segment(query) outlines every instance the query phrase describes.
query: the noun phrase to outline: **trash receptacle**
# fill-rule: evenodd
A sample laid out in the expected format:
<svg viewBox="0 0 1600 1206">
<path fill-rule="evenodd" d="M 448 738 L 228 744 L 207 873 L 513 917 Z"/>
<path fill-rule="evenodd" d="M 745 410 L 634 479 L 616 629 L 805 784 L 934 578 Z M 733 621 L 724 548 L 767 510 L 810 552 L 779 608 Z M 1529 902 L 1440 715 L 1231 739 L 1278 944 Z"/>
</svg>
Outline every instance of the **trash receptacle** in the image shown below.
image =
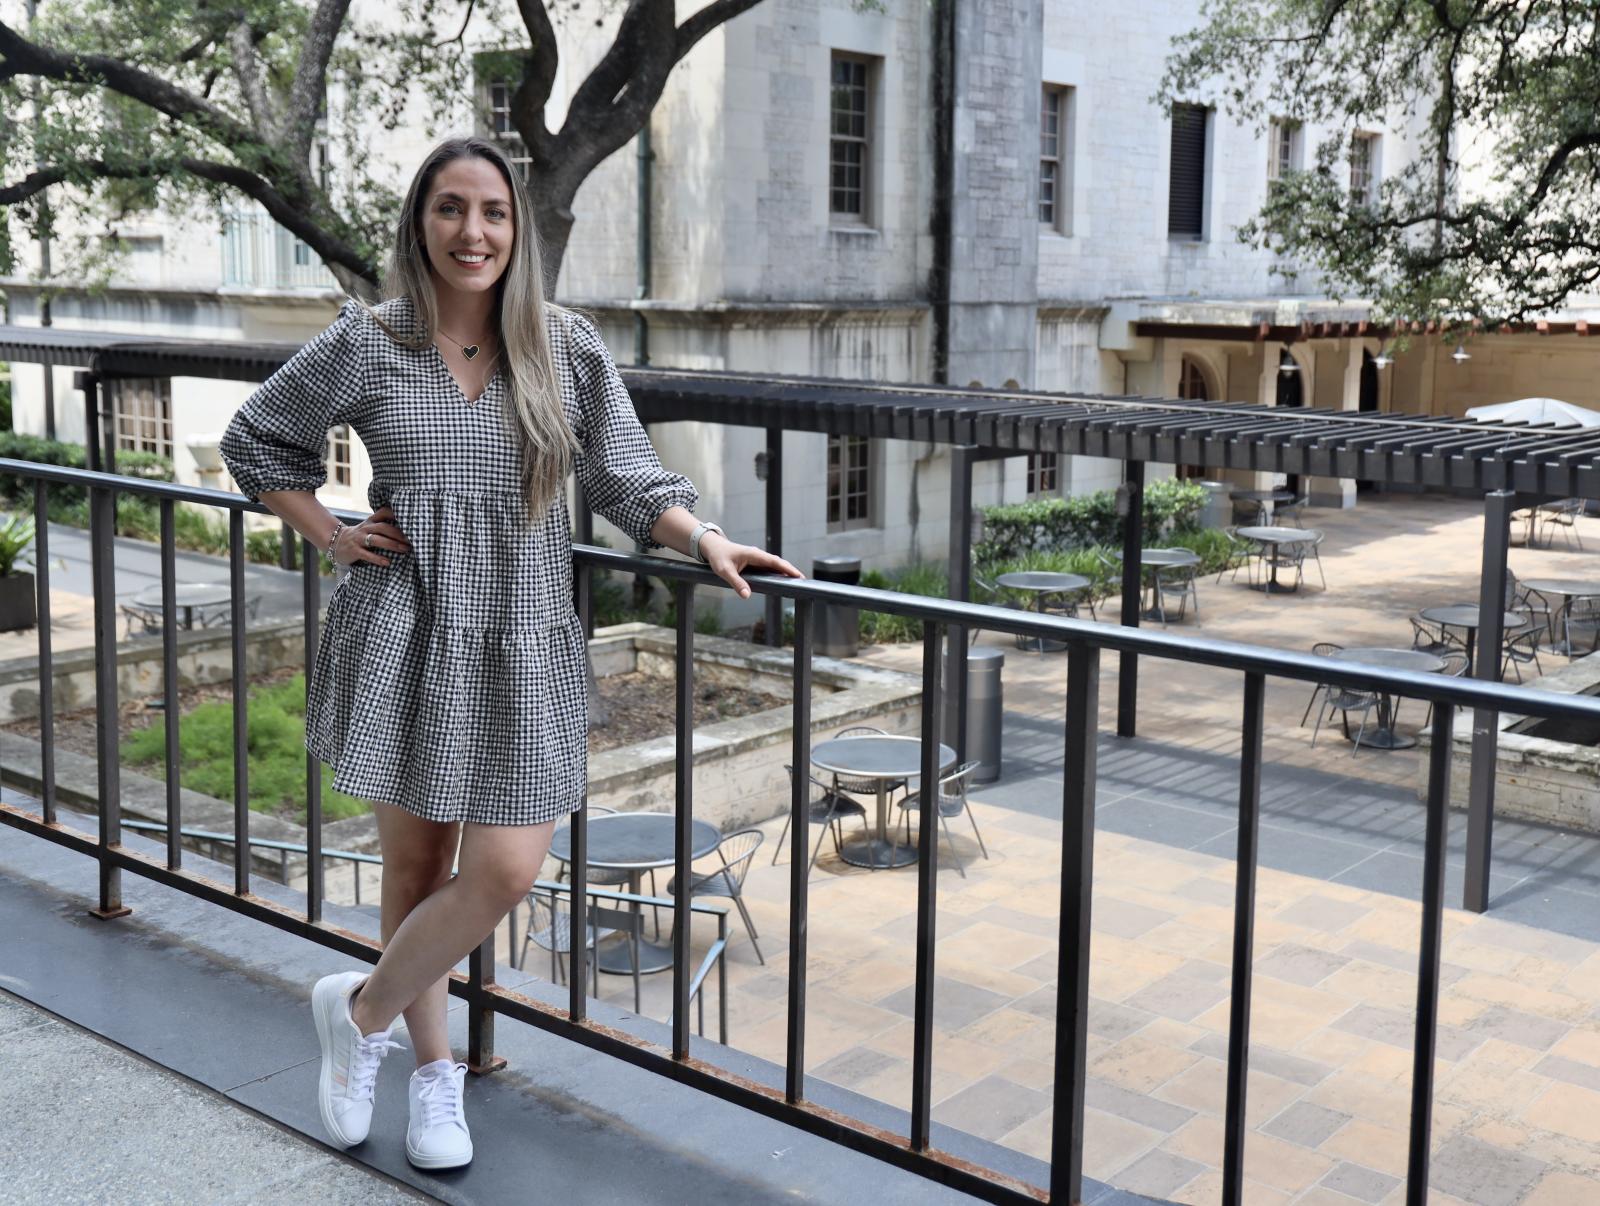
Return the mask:
<svg viewBox="0 0 1600 1206">
<path fill-rule="evenodd" d="M 968 704 L 965 751 L 966 760 L 977 760 L 980 764 L 973 776 L 973 782 L 992 783 L 1001 776 L 1003 691 L 1002 685 L 1003 649 L 986 646 L 969 648 L 967 655 L 967 694 Z M 944 714 L 944 741 L 955 745 L 955 711 L 952 698 L 947 698 Z M 947 658 L 945 682 L 950 682 L 950 666 Z"/>
<path fill-rule="evenodd" d="M 859 651 L 859 613 L 857 609 L 818 603 L 813 609 L 813 640 L 815 654 L 831 657 L 854 657 Z M 828 556 L 813 559 L 813 577 L 816 581 L 860 585 L 861 558 L 848 556 Z"/>
<path fill-rule="evenodd" d="M 1199 484 L 1207 496 L 1200 512 L 1200 520 L 1202 527 L 1210 529 L 1221 529 L 1231 526 L 1233 506 L 1230 496 L 1233 487 L 1231 483 L 1216 481 L 1201 481 Z"/>
</svg>

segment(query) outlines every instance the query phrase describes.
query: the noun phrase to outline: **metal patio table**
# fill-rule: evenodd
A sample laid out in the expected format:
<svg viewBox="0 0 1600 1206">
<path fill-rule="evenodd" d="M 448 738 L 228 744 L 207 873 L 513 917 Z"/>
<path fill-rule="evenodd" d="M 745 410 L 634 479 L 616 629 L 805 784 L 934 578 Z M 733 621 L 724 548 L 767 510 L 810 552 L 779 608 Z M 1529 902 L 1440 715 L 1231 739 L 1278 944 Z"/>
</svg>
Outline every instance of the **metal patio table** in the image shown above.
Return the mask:
<svg viewBox="0 0 1600 1206">
<path fill-rule="evenodd" d="M 1479 606 L 1470 604 L 1459 604 L 1422 609 L 1420 618 L 1444 627 L 1458 627 L 1466 632 L 1465 649 L 1468 659 L 1467 674 L 1472 675 L 1475 667 L 1475 650 L 1477 629 L 1481 626 Z M 1503 612 L 1502 617 L 1502 631 L 1507 633 L 1525 626 L 1528 622 L 1527 617 L 1515 612 Z"/>
<path fill-rule="evenodd" d="M 1265 516 L 1265 504 L 1270 503 L 1275 504 L 1293 502 L 1296 497 L 1295 493 L 1286 489 L 1256 490 L 1252 489 L 1231 490 L 1229 495 L 1230 501 L 1252 503 L 1258 520 Z"/>
<path fill-rule="evenodd" d="M 995 580 L 997 586 L 1033 595 L 1035 611 L 1043 615 L 1043 600 L 1050 594 L 1069 594 L 1091 586 L 1091 580 L 1085 576 L 1062 572 L 1038 571 L 1018 571 L 999 575 Z M 1018 637 L 1017 642 L 1019 648 L 1037 652 L 1058 651 L 1066 647 L 1064 642 L 1044 637 Z"/>
<path fill-rule="evenodd" d="M 919 777 L 922 769 L 922 741 L 915 737 L 883 735 L 837 738 L 820 743 L 811 750 L 812 764 L 820 770 L 853 779 L 874 780 L 876 785 L 877 818 L 875 835 L 853 837 L 840 847 L 840 857 L 852 865 L 875 869 L 908 865 L 918 860 L 916 845 L 896 843 L 889 835 L 888 816 L 888 784 Z M 956 764 L 956 752 L 942 742 L 939 747 L 939 763 L 941 776 Z"/>
<path fill-rule="evenodd" d="M 174 586 L 174 610 L 182 612 L 180 626 L 187 629 L 194 628 L 195 609 L 229 603 L 232 597 L 231 586 L 225 583 L 176 582 Z M 145 588 L 134 597 L 133 602 L 140 607 L 153 609 L 159 613 L 163 605 L 161 585 L 157 584 Z"/>
<path fill-rule="evenodd" d="M 1306 529 L 1272 526 L 1257 526 L 1236 528 L 1237 535 L 1268 547 L 1266 553 L 1271 569 L 1271 577 L 1266 583 L 1252 583 L 1250 588 L 1272 593 L 1297 593 L 1298 585 L 1288 586 L 1278 583 L 1276 550 L 1279 545 L 1312 542 L 1316 537 L 1316 532 Z"/>
<path fill-rule="evenodd" d="M 1555 639 L 1554 616 L 1551 617 L 1551 650 L 1569 656 L 1573 656 L 1570 628 L 1570 613 L 1574 600 L 1580 598 L 1600 598 L 1600 580 L 1591 580 L 1559 578 L 1521 579 L 1521 585 L 1543 596 L 1560 596 L 1562 600 L 1561 614 L 1562 638 L 1558 643 Z M 1595 640 L 1591 645 L 1590 653 L 1600 646 L 1600 630 L 1597 630 Z"/>
<path fill-rule="evenodd" d="M 1141 566 L 1153 570 L 1152 594 L 1151 607 L 1141 613 L 1143 618 L 1165 621 L 1164 604 L 1162 598 L 1160 570 L 1164 568 L 1178 568 L 1198 565 L 1202 559 L 1194 551 L 1180 548 L 1152 548 L 1141 550 Z"/>
<path fill-rule="evenodd" d="M 663 813 L 619 813 L 589 817 L 587 829 L 589 867 L 627 871 L 629 878 L 629 893 L 640 895 L 640 880 L 645 872 L 675 864 L 676 816 Z M 639 972 L 648 974 L 669 969 L 673 964 L 672 947 L 644 940 L 639 938 Z M 595 958 L 601 971 L 632 975 L 631 947 L 626 941 L 602 947 Z M 691 861 L 716 851 L 723 835 L 710 823 L 695 819 L 691 823 L 690 846 Z M 557 828 L 551 841 L 550 854 L 563 863 L 571 863 L 571 824 Z M 640 906 L 635 902 L 633 911 L 640 912 Z"/>
<path fill-rule="evenodd" d="M 1438 674 L 1446 664 L 1442 658 L 1422 650 L 1384 647 L 1349 647 L 1333 652 L 1330 656 L 1334 659 L 1387 668 Z M 1394 722 L 1397 709 L 1387 693 L 1380 693 L 1378 699 L 1378 729 L 1361 734 L 1351 740 L 1363 747 L 1386 750 L 1411 748 L 1416 745 L 1416 738 L 1396 733 Z"/>
</svg>

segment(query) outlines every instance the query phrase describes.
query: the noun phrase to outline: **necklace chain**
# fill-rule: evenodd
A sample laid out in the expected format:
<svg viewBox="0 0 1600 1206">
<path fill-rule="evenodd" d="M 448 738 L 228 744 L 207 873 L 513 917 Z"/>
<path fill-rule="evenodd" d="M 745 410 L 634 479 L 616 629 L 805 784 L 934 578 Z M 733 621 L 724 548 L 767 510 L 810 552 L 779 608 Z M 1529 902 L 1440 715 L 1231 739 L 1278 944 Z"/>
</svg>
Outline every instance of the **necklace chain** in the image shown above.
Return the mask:
<svg viewBox="0 0 1600 1206">
<path fill-rule="evenodd" d="M 473 346 L 482 347 L 483 339 L 473 340 L 471 344 L 465 343 L 447 332 L 441 327 L 436 328 L 437 332 L 449 339 L 459 347 L 464 349 L 469 346 Z"/>
</svg>

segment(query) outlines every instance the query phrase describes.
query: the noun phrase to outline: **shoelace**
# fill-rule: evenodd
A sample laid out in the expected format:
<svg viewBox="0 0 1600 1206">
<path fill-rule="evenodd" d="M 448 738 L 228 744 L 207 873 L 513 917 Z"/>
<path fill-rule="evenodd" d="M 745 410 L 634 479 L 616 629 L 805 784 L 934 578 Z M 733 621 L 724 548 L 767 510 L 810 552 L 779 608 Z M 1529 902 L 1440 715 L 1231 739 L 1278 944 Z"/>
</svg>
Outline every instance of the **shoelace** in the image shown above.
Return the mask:
<svg viewBox="0 0 1600 1206">
<path fill-rule="evenodd" d="M 347 1086 L 348 1097 L 355 1100 L 368 1100 L 373 1099 L 377 1072 L 382 1059 L 392 1050 L 404 1050 L 403 1045 L 391 1040 L 388 1031 L 369 1036 L 359 1036 L 355 1041 L 351 1057 Z"/>
<path fill-rule="evenodd" d="M 465 1071 L 465 1065 L 457 1065 L 453 1071 L 424 1078 L 418 1094 L 423 1113 L 422 1124 L 426 1129 L 445 1123 L 463 1121 L 463 1109 L 460 1074 Z"/>
</svg>

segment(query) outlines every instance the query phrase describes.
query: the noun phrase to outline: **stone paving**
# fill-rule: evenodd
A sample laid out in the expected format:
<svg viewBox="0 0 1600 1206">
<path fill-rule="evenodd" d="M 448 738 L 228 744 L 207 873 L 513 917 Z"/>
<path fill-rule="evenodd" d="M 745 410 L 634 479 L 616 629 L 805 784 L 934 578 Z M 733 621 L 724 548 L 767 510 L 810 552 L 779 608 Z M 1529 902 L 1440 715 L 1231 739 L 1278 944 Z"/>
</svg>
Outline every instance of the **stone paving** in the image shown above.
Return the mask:
<svg viewBox="0 0 1600 1206">
<path fill-rule="evenodd" d="M 1421 864 L 1415 752 L 1356 751 L 1334 731 L 1310 750 L 1302 685 L 1269 682 L 1247 1140 L 1248 1203 L 1400 1202 L 1404 1194 Z M 1121 1188 L 1196 1205 L 1219 1200 L 1229 1002 L 1240 676 L 1145 661 L 1139 740 L 1100 739 L 1085 1172 Z M 1600 1199 L 1600 842 L 1534 825 L 1499 824 L 1492 910 L 1482 917 L 1452 909 L 1447 915 L 1430 1202 L 1547 1205 Z M 987 860 L 963 820 L 952 822 L 965 879 L 945 856 L 939 873 L 934 1117 L 1048 1159 L 1054 1032 L 1064 658 L 1006 649 L 1006 777 L 972 792 Z M 1482 525 L 1472 504 L 1400 497 L 1306 520 L 1331 532 L 1323 553 L 1331 589 L 1270 597 L 1227 582 L 1201 586 L 1203 634 L 1304 650 L 1314 640 L 1409 645 L 1407 615 L 1428 604 L 1474 599 Z M 808 1072 L 900 1106 L 909 1105 L 915 885 L 912 869 L 876 874 L 842 864 L 828 842 L 811 878 Z M 781 1061 L 785 1039 L 788 854 L 768 865 L 780 822 L 771 822 L 746 889 L 767 963 L 761 967 L 735 916 L 730 917 L 733 1045 Z M 1593 572 L 1599 553 L 1513 549 L 1512 568 L 1521 574 Z M 864 650 L 866 660 L 916 670 L 918 648 Z M 1114 725 L 1116 658 L 1103 665 L 1102 732 Z M 644 1012 L 665 1017 L 670 983 L 661 975 L 647 981 Z M 1454 823 L 1447 899 L 1459 903 L 1462 834 Z M 615 1002 L 632 993 L 625 979 L 605 978 L 602 991 Z M 1600 549 L 1600 523 L 1584 520 L 1580 530 Z M 1414 730 L 1423 710 L 1411 704 L 1400 727 Z"/>
</svg>

